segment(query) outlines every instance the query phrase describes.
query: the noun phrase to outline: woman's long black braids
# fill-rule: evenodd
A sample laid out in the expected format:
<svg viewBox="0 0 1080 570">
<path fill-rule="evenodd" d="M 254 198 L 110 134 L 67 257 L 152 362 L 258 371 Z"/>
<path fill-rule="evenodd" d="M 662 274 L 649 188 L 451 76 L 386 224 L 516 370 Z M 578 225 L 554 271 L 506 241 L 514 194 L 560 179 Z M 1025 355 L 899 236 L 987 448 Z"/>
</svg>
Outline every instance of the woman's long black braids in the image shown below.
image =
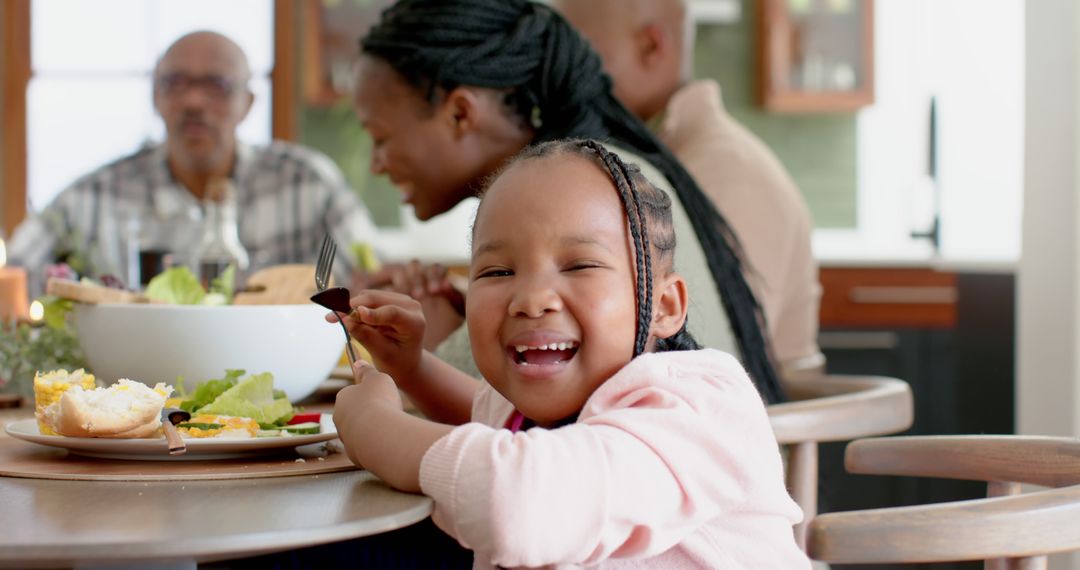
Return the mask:
<svg viewBox="0 0 1080 570">
<path fill-rule="evenodd" d="M 432 103 L 442 94 L 462 85 L 506 90 L 508 103 L 535 134 L 533 143 L 569 138 L 589 138 L 609 141 L 629 149 L 650 162 L 667 178 L 687 213 L 706 258 L 739 347 L 743 363 L 767 402 L 781 402 L 784 398 L 763 331 L 764 317 L 742 274 L 739 242 L 725 220 L 670 151 L 611 94 L 611 79 L 603 72 L 601 62 L 585 40 L 560 16 L 547 6 L 524 0 L 400 0 L 384 11 L 381 19 L 361 41 L 361 51 L 385 61 Z"/>
</svg>

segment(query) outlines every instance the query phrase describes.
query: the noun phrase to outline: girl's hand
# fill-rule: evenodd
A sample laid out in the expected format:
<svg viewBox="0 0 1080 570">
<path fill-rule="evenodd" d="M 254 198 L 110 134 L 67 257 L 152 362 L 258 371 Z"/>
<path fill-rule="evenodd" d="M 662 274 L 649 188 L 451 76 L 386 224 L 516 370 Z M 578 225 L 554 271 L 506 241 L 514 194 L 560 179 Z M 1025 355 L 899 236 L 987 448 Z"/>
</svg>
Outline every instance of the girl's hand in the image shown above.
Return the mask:
<svg viewBox="0 0 1080 570">
<path fill-rule="evenodd" d="M 423 342 L 426 326 L 425 318 L 419 302 L 405 295 L 386 291 L 364 290 L 349 300 L 354 311 L 342 319 L 351 335 L 368 350 L 377 368 L 396 378 L 408 378 L 419 365 L 423 350 Z M 331 313 L 326 320 L 335 318 Z"/>
<path fill-rule="evenodd" d="M 399 392 L 392 378 L 378 370 L 368 362 L 358 361 L 352 366 L 355 384 L 344 388 L 337 393 L 333 416 L 333 420 L 350 460 L 359 465 L 363 465 L 362 460 L 365 451 L 371 444 L 367 439 L 383 431 L 368 429 L 368 424 L 379 423 L 372 416 L 382 411 L 403 411 L 403 403 Z"/>
<path fill-rule="evenodd" d="M 449 432 L 453 427 L 412 416 L 404 412 L 399 391 L 392 379 L 362 360 L 352 367 L 356 384 L 340 390 L 334 407 L 333 419 L 348 456 L 354 463 L 367 469 L 395 488 L 409 492 L 420 492 L 419 472 L 423 456 L 437 440 Z"/>
<path fill-rule="evenodd" d="M 348 407 L 358 403 L 375 403 L 392 407 L 399 411 L 404 409 L 400 393 L 393 379 L 385 373 L 381 372 L 370 363 L 363 361 L 357 361 L 353 367 L 354 385 L 346 387 L 338 392 L 336 402 Z"/>
</svg>

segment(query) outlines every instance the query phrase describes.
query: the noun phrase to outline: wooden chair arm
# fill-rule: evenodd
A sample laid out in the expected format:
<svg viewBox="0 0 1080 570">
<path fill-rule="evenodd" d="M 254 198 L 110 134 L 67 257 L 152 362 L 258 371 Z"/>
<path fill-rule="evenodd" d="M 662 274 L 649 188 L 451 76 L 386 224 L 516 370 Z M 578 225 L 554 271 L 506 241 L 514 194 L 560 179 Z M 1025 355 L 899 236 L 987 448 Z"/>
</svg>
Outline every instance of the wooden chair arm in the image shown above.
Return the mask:
<svg viewBox="0 0 1080 570">
<path fill-rule="evenodd" d="M 1002 482 L 1016 482 L 1052 487 L 1080 484 L 1080 440 L 1074 438 L 1035 436 L 905 436 L 857 440 L 848 445 L 845 458 L 846 470 L 852 473 L 927 477 Z"/>
<path fill-rule="evenodd" d="M 809 524 L 808 553 L 813 559 L 831 563 L 917 563 L 1021 557 L 1074 550 L 1080 542 L 1080 485 L 1008 497 L 988 498 L 942 504 L 878 509 L 819 515 Z"/>
<path fill-rule="evenodd" d="M 785 388 L 791 401 L 768 406 L 768 414 L 779 444 L 788 444 L 809 441 L 825 442 L 850 440 L 861 437 L 900 432 L 911 426 L 913 419 L 913 407 L 911 390 L 907 383 L 893 378 L 865 376 L 827 376 L 821 379 L 786 383 Z"/>
</svg>

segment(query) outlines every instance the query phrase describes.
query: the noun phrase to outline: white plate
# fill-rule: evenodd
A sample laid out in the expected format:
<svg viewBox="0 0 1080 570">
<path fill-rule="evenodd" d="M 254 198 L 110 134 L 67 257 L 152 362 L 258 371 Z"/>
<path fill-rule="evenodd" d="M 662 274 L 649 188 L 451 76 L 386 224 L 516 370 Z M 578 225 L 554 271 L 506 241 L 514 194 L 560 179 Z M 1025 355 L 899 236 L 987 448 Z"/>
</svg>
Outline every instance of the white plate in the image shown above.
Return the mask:
<svg viewBox="0 0 1080 570">
<path fill-rule="evenodd" d="M 250 439 L 185 439 L 187 453 L 179 455 L 170 455 L 164 438 L 138 439 L 79 438 L 62 436 L 42 435 L 35 419 L 15 421 L 7 425 L 5 432 L 15 438 L 43 445 L 63 448 L 74 454 L 95 457 L 132 460 L 195 460 L 232 458 L 287 451 L 300 446 L 328 441 L 337 438 L 337 433 L 330 414 L 323 413 L 320 418 L 321 430 L 318 434 L 256 438 Z"/>
</svg>

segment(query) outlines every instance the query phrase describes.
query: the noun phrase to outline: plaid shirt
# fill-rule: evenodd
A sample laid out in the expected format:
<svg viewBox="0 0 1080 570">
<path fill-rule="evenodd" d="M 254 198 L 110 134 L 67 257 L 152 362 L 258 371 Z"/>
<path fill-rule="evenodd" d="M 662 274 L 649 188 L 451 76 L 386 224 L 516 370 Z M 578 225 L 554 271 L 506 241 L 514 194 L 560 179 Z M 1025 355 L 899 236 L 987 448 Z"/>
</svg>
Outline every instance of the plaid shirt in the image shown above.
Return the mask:
<svg viewBox="0 0 1080 570">
<path fill-rule="evenodd" d="M 130 282 L 132 253 L 142 249 L 162 249 L 184 255 L 190 251 L 201 234 L 202 203 L 174 180 L 167 165 L 165 146 L 153 144 L 78 179 L 41 212 L 27 219 L 15 230 L 8 248 L 10 262 L 29 269 L 31 295 L 41 294 L 44 284 L 43 268 L 63 256 L 74 255 L 85 264 L 84 273 L 93 276 L 112 274 Z M 322 237 L 329 229 L 339 245 L 335 273 L 339 282 L 348 282 L 348 276 L 355 263 L 347 245 L 357 242 L 375 243 L 376 229 L 366 209 L 329 158 L 314 150 L 283 142 L 275 142 L 263 148 L 237 144 L 237 161 L 231 177 L 235 186 L 239 236 L 251 259 L 250 271 L 281 263 L 314 263 Z"/>
</svg>

